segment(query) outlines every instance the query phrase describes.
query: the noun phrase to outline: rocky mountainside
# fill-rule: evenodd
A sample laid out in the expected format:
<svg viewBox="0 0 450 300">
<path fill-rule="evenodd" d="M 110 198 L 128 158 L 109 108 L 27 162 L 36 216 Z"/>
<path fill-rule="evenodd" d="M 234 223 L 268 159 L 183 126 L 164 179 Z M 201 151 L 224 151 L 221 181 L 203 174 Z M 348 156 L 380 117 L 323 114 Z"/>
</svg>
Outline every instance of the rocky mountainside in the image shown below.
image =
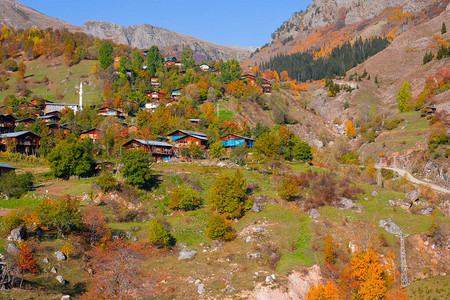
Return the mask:
<svg viewBox="0 0 450 300">
<path fill-rule="evenodd" d="M 157 27 L 147 24 L 127 27 L 117 24 L 107 22 L 93 21 L 88 21 L 82 25 L 83 32 L 90 34 L 96 37 L 104 39 L 110 39 L 117 43 L 126 44 L 141 49 L 149 48 L 153 45 L 157 45 L 160 49 L 164 50 L 166 54 L 170 53 L 176 55 L 180 53 L 184 49 L 188 47 L 194 51 L 194 58 L 198 61 L 213 61 L 226 60 L 235 58 L 241 61 L 247 59 L 255 48 L 249 47 L 240 47 L 219 45 L 202 40 L 189 36 L 180 34 L 163 28 Z"/>
<path fill-rule="evenodd" d="M 0 0 L 0 24 L 1 26 L 5 25 L 11 28 L 24 28 L 35 27 L 43 29 L 50 27 L 61 29 L 62 28 L 67 28 L 72 31 L 78 31 L 81 29 L 79 26 L 73 25 L 58 19 L 47 16 L 35 10 L 16 1 L 12 0 Z"/>
<path fill-rule="evenodd" d="M 314 0 L 305 12 L 296 12 L 291 19 L 285 22 L 273 33 L 268 47 L 264 48 L 253 56 L 251 60 L 247 62 L 252 64 L 267 60 L 268 58 L 277 54 L 289 54 L 314 49 L 324 48 L 328 50 L 345 42 L 359 37 L 368 38 L 374 36 L 385 36 L 392 39 L 414 26 L 430 20 L 444 11 L 450 1 L 446 0 L 381 0 L 377 1 L 363 0 Z"/>
</svg>

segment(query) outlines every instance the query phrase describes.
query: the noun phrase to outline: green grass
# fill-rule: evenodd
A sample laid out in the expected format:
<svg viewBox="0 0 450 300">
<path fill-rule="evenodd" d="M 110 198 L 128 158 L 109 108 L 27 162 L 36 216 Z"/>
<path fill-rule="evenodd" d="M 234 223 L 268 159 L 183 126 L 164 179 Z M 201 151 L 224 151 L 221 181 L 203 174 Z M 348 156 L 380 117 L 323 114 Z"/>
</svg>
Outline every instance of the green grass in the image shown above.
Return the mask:
<svg viewBox="0 0 450 300">
<path fill-rule="evenodd" d="M 60 191 L 61 194 L 66 194 L 72 196 L 80 196 L 90 192 L 92 189 L 92 181 L 96 178 L 86 178 L 84 179 L 76 180 L 71 182 L 75 184 L 74 186 L 64 190 Z"/>
<path fill-rule="evenodd" d="M 40 197 L 30 192 L 20 198 L 16 199 L 12 198 L 8 199 L 9 200 L 0 199 L 0 208 L 7 209 L 17 209 L 26 206 L 33 206 L 38 203 L 40 202 Z"/>
<path fill-rule="evenodd" d="M 227 110 L 220 110 L 219 112 L 219 116 L 222 122 L 223 121 L 228 121 L 232 119 L 234 117 L 235 113 L 231 111 Z"/>
<path fill-rule="evenodd" d="M 79 98 L 78 93 L 79 84 L 81 80 L 90 84 L 83 84 L 84 98 L 84 104 L 88 105 L 93 104 L 100 100 L 103 93 L 101 82 L 95 78 L 91 72 L 93 66 L 98 61 L 84 60 L 76 65 L 69 68 L 65 64 L 62 57 L 50 61 L 42 58 L 25 63 L 26 67 L 27 88 L 32 91 L 32 97 L 41 97 L 55 102 L 74 103 L 78 103 Z M 14 93 L 16 81 L 16 74 L 11 74 L 8 81 L 9 89 L 0 92 L 0 102 L 1 104 L 6 96 Z M 49 84 L 45 85 L 35 81 L 42 81 L 45 74 L 49 79 Z M 63 100 L 56 100 L 56 93 L 64 95 Z M 87 78 L 82 78 L 82 76 L 87 76 Z"/>
<path fill-rule="evenodd" d="M 431 278 L 424 279 L 420 279 L 414 282 L 406 288 L 409 299 L 450 299 L 450 275 L 445 276 L 438 276 Z"/>
</svg>

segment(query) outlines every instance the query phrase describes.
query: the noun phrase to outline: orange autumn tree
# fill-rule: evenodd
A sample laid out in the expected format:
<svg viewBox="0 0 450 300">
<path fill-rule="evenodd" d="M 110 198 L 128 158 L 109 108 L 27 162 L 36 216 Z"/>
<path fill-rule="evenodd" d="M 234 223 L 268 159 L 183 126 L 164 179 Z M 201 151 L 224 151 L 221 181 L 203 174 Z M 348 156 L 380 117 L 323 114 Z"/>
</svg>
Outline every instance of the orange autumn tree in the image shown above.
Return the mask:
<svg viewBox="0 0 450 300">
<path fill-rule="evenodd" d="M 325 285 L 321 284 L 311 287 L 308 292 L 306 298 L 308 300 L 336 300 L 345 299 L 341 296 L 339 288 L 334 282 L 328 281 Z"/>
<path fill-rule="evenodd" d="M 19 255 L 18 261 L 16 263 L 17 268 L 20 270 L 22 277 L 20 285 L 20 289 L 22 287 L 22 283 L 24 278 L 24 273 L 27 272 L 32 273 L 30 274 L 35 274 L 39 273 L 34 255 L 30 247 L 27 242 L 26 242 L 21 245 Z"/>
<path fill-rule="evenodd" d="M 356 132 L 355 128 L 352 123 L 351 120 L 349 120 L 346 127 L 346 131 L 345 132 L 347 137 L 350 138 L 355 138 L 356 136 Z"/>
<path fill-rule="evenodd" d="M 96 243 L 103 243 L 111 238 L 111 233 L 108 227 L 106 218 L 98 206 L 88 206 L 83 212 L 82 220 L 83 224 L 87 230 L 87 232 L 91 245 L 93 245 Z"/>
<path fill-rule="evenodd" d="M 325 240 L 324 251 L 324 255 L 325 263 L 329 265 L 334 265 L 336 258 L 335 251 L 332 238 L 329 232 Z"/>
<path fill-rule="evenodd" d="M 151 272 L 146 272 L 143 267 L 147 263 L 149 258 L 155 254 L 154 250 L 149 246 L 145 244 L 132 245 L 121 240 L 112 241 L 101 247 L 96 247 L 87 253 L 89 260 L 88 268 L 91 269 L 88 290 L 80 299 L 108 299 L 112 300 L 121 299 L 152 299 L 164 296 L 168 298 L 170 291 L 162 282 L 167 279 L 164 273 L 156 271 L 152 268 Z"/>
</svg>

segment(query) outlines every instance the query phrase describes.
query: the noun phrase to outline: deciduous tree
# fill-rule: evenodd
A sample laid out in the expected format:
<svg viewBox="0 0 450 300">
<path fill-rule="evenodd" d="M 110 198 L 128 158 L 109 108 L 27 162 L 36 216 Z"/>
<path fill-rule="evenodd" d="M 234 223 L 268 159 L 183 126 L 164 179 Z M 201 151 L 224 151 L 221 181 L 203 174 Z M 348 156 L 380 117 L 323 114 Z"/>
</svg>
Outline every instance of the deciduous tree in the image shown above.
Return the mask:
<svg viewBox="0 0 450 300">
<path fill-rule="evenodd" d="M 98 206 L 89 206 L 84 209 L 82 216 L 82 222 L 87 231 L 87 232 L 91 245 L 98 243 L 103 243 L 107 241 L 111 238 L 111 233 L 107 224 L 107 219 L 101 210 Z"/>
<path fill-rule="evenodd" d="M 142 189 L 147 189 L 151 188 L 154 182 L 151 170 L 149 166 L 150 162 L 150 155 L 142 150 L 140 149 L 132 149 L 134 150 L 129 150 L 124 153 L 122 158 L 123 168 L 122 170 L 123 174 L 126 178 L 126 183 L 127 183 Z"/>
<path fill-rule="evenodd" d="M 100 67 L 105 70 L 109 68 L 113 63 L 114 62 L 113 51 L 113 47 L 111 43 L 107 42 L 103 42 L 100 47 L 99 49 L 98 56 L 100 64 Z"/>
<path fill-rule="evenodd" d="M 405 81 L 402 86 L 398 92 L 396 97 L 397 103 L 397 105 L 399 112 L 405 112 L 410 110 L 411 106 L 409 102 L 410 101 L 412 97 L 411 92 L 412 88 L 411 84 Z"/>
</svg>

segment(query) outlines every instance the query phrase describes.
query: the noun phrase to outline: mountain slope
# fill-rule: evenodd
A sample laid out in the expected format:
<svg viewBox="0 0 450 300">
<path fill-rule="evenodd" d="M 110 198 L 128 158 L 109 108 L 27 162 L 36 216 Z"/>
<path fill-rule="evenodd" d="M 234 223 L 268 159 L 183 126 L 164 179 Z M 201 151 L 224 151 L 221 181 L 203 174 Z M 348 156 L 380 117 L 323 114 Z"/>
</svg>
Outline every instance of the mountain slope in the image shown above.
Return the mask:
<svg viewBox="0 0 450 300">
<path fill-rule="evenodd" d="M 310 50 L 324 48 L 320 55 L 326 55 L 336 46 L 359 37 L 366 38 L 374 36 L 385 36 L 392 39 L 414 26 L 432 19 L 445 10 L 449 0 L 395 0 L 391 1 L 385 0 L 376 1 L 362 0 L 314 0 L 305 12 L 295 13 L 292 18 L 284 23 L 273 33 L 269 46 L 256 53 L 248 63 L 253 64 L 265 61 L 272 56 L 279 54 L 288 54 Z"/>
<path fill-rule="evenodd" d="M 24 29 L 31 27 L 36 27 L 42 29 L 49 27 L 61 29 L 62 28 L 66 28 L 72 31 L 78 31 L 81 29 L 80 27 L 63 21 L 58 19 L 47 16 L 35 10 L 16 1 L 12 0 L 0 0 L 0 26 L 6 25 L 8 27 L 17 29 L 20 28 Z"/>
<path fill-rule="evenodd" d="M 248 58 L 253 50 L 251 47 L 246 48 L 242 47 L 227 46 L 219 45 L 202 40 L 189 36 L 180 34 L 163 28 L 157 27 L 147 24 L 127 27 L 117 24 L 107 22 L 93 21 L 89 21 L 83 24 L 82 31 L 86 33 L 102 39 L 110 39 L 117 43 L 126 44 L 141 49 L 147 49 L 154 45 L 156 45 L 167 53 L 179 54 L 185 48 L 190 47 L 194 52 L 194 58 L 198 61 L 210 61 L 227 60 L 233 58 L 240 60 L 244 60 Z"/>
</svg>

